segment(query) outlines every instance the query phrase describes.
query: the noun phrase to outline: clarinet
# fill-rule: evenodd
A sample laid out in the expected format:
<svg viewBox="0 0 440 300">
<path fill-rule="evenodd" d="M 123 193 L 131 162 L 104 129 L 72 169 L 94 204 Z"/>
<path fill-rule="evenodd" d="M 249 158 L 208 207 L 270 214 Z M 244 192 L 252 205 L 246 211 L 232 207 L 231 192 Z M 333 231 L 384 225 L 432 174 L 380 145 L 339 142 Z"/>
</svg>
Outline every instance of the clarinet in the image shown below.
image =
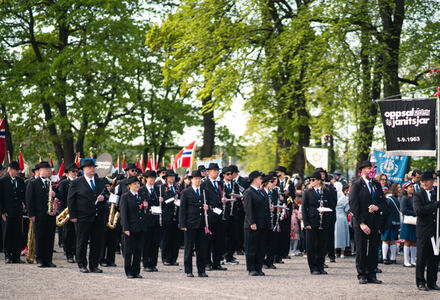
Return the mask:
<svg viewBox="0 0 440 300">
<path fill-rule="evenodd" d="M 222 206 L 223 206 L 222 209 L 223 207 L 222 220 L 225 221 L 226 219 L 226 203 L 223 203 Z M 225 187 L 224 183 L 223 186 L 222 191 L 223 189 L 222 199 L 223 201 L 223 198 L 226 198 Z"/>
<path fill-rule="evenodd" d="M 272 199 L 270 195 L 269 196 L 269 204 L 270 214 L 271 226 L 272 230 L 274 228 L 273 219 L 273 211 L 272 207 L 273 209 Z M 273 192 L 271 191 L 270 191 L 271 193 Z"/>
<path fill-rule="evenodd" d="M 231 205 L 230 214 L 231 218 L 233 216 L 233 212 L 234 204 L 235 201 L 231 201 Z M 231 190 L 234 191 L 234 181 L 232 180 L 231 186 Z"/>
</svg>

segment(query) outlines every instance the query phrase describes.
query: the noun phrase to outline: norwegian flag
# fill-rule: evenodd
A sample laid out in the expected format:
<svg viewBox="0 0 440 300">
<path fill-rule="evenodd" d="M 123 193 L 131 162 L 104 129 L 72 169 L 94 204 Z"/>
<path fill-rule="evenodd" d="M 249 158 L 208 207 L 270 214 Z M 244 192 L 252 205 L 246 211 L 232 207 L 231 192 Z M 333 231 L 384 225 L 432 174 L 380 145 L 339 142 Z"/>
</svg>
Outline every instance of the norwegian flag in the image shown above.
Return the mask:
<svg viewBox="0 0 440 300">
<path fill-rule="evenodd" d="M 114 167 L 114 173 L 120 174 L 119 173 L 119 162 L 120 158 L 119 153 L 117 159 L 115 166 Z"/>
<path fill-rule="evenodd" d="M 5 128 L 6 122 L 5 118 L 3 118 L 0 123 L 0 163 L 3 164 L 5 157 L 6 152 L 5 143 Z"/>
<path fill-rule="evenodd" d="M 182 168 L 191 168 L 193 162 L 193 158 L 196 150 L 197 145 L 196 144 L 196 140 L 191 143 L 182 149 L 176 156 L 174 160 L 173 169 Z"/>
<path fill-rule="evenodd" d="M 24 168 L 25 168 L 24 163 L 23 154 L 22 156 L 22 152 L 20 149 L 19 154 L 19 162 L 20 172 L 23 172 Z"/>
<path fill-rule="evenodd" d="M 53 161 L 51 153 L 50 155 L 50 163 L 52 171 L 52 175 L 55 175 L 55 171 Z"/>
<path fill-rule="evenodd" d="M 58 172 L 58 180 L 63 176 L 64 172 L 64 159 L 62 159 L 62 162 Z"/>
</svg>

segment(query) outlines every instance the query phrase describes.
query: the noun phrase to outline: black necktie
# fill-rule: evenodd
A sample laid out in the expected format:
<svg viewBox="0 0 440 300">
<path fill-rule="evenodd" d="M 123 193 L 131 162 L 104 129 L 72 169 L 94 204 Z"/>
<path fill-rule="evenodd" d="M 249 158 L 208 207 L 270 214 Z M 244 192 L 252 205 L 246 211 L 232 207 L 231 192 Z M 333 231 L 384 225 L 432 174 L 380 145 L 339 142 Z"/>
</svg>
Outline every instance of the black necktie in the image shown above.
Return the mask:
<svg viewBox="0 0 440 300">
<path fill-rule="evenodd" d="M 431 190 L 430 193 L 430 202 L 431 202 L 435 201 L 434 196 L 434 190 Z"/>
<path fill-rule="evenodd" d="M 217 182 L 215 181 L 213 181 L 214 189 L 215 187 L 216 192 L 218 192 Z"/>
<path fill-rule="evenodd" d="M 175 194 L 173 186 L 171 186 L 170 189 L 173 195 Z"/>
<path fill-rule="evenodd" d="M 318 196 L 319 199 L 321 196 L 320 190 L 318 189 L 317 188 L 316 192 Z"/>
<path fill-rule="evenodd" d="M 371 181 L 369 181 L 369 185 L 372 199 L 372 203 L 374 204 L 376 203 L 375 198 L 375 192 Z"/>
<path fill-rule="evenodd" d="M 198 188 L 197 187 L 196 192 L 197 195 L 200 199 L 200 193 Z"/>
<path fill-rule="evenodd" d="M 228 183 L 228 188 L 227 186 L 228 189 L 229 194 L 231 191 L 231 185 L 232 184 Z"/>
<path fill-rule="evenodd" d="M 48 181 L 44 180 L 46 181 L 44 181 L 45 189 L 48 189 L 49 188 Z"/>
<path fill-rule="evenodd" d="M 141 203 L 140 203 L 138 194 L 135 194 L 135 197 L 137 201 L 137 205 L 140 206 Z"/>
<path fill-rule="evenodd" d="M 153 195 L 153 188 L 151 186 L 150 191 L 150 195 Z"/>
<path fill-rule="evenodd" d="M 264 197 L 264 193 L 260 190 L 257 190 L 259 194 L 263 197 Z"/>
<path fill-rule="evenodd" d="M 12 183 L 15 190 L 17 188 L 16 179 L 14 178 L 12 178 Z"/>
</svg>

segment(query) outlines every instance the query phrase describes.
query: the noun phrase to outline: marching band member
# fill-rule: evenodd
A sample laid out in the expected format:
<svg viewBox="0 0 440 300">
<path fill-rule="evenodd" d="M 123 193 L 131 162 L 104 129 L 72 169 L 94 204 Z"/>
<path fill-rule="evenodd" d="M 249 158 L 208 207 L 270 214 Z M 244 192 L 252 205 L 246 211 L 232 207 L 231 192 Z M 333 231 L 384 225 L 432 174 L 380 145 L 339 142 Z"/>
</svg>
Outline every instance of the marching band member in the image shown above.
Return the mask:
<svg viewBox="0 0 440 300">
<path fill-rule="evenodd" d="M 20 260 L 20 255 L 22 243 L 22 219 L 25 206 L 25 184 L 23 179 L 18 176 L 20 169 L 19 162 L 13 161 L 9 164 L 8 173 L 0 178 L 0 210 L 3 233 L 5 260 L 6 263 L 25 263 Z"/>
<path fill-rule="evenodd" d="M 137 168 L 135 164 L 133 163 L 129 163 L 125 166 L 127 167 L 123 170 L 126 172 L 127 176 L 127 178 L 123 179 L 119 182 L 119 185 L 117 185 L 115 193 L 116 195 L 120 196 L 128 191 L 127 182 L 128 178 L 133 177 L 138 175 L 137 172 Z"/>
<path fill-rule="evenodd" d="M 239 199 L 239 204 L 237 207 L 236 217 L 234 218 L 236 237 L 236 248 L 237 254 L 242 255 L 244 254 L 244 232 L 243 228 L 244 224 L 244 217 L 243 198 Z M 240 176 L 239 175 L 239 171 L 237 165 L 230 165 L 229 167 L 232 173 L 232 181 L 234 184 L 234 186 L 237 185 L 239 190 L 239 194 L 243 194 L 245 190 L 250 186 L 248 180 Z"/>
<path fill-rule="evenodd" d="M 202 177 L 202 181 L 205 181 L 207 176 L 207 170 L 205 166 L 203 165 L 199 165 L 198 167 L 198 171 L 200 171 Z"/>
<path fill-rule="evenodd" d="M 206 191 L 206 200 L 211 208 L 208 212 L 209 218 L 209 227 L 212 233 L 209 238 L 207 261 L 208 266 L 208 270 L 212 268 L 214 270 L 228 270 L 220 265 L 224 251 L 224 230 L 222 221 L 223 209 L 223 205 L 226 204 L 226 200 L 223 194 L 223 188 L 221 184 L 217 179 L 219 175 L 219 167 L 217 163 L 210 163 L 207 169 L 208 177 L 201 185 L 202 189 Z M 211 259 L 211 254 L 212 256 L 212 262 Z"/>
<path fill-rule="evenodd" d="M 270 211 L 269 204 L 264 194 L 260 189 L 263 174 L 258 171 L 254 171 L 249 174 L 250 187 L 245 191 L 243 196 L 245 216 L 245 220 L 244 227 L 246 231 L 246 257 L 247 269 L 250 276 L 262 276 L 266 275 L 262 271 L 262 267 L 265 253 L 267 232 L 270 227 Z"/>
<path fill-rule="evenodd" d="M 95 165 L 92 159 L 87 159 L 81 167 L 84 174 L 71 182 L 67 198 L 70 220 L 75 223 L 76 231 L 76 258 L 80 272 L 84 273 L 88 273 L 86 256 L 88 243 L 90 239 L 89 266 L 90 272 L 95 273 L 102 273 L 102 271 L 98 266 L 103 239 L 105 222 L 105 214 L 106 206 L 104 194 L 106 188 L 103 181 L 95 176 Z"/>
<path fill-rule="evenodd" d="M 436 216 L 437 210 L 440 206 L 440 202 L 437 202 L 436 188 L 433 186 L 434 182 L 434 174 L 430 171 L 424 171 L 420 179 L 420 190 L 414 194 L 414 210 L 417 216 L 416 232 L 417 238 L 416 278 L 416 283 L 419 290 L 440 290 L 440 288 L 437 284 L 437 276 L 439 260 L 439 256 L 434 255 L 431 238 L 436 236 Z M 426 278 L 425 275 L 425 268 L 426 270 Z"/>
<path fill-rule="evenodd" d="M 139 193 L 140 185 L 140 181 L 135 175 L 127 179 L 128 191 L 121 196 L 120 202 L 121 222 L 124 235 L 123 242 L 124 252 L 123 250 L 125 275 L 130 279 L 135 278 L 143 278 L 140 274 L 140 262 L 142 254 L 142 248 L 144 244 L 145 234 L 148 229 L 147 225 L 146 212 L 148 205 L 145 194 Z"/>
<path fill-rule="evenodd" d="M 64 179 L 59 183 L 56 193 L 57 197 L 60 201 L 60 211 L 63 211 L 67 206 L 67 202 L 68 192 L 71 182 L 77 178 L 78 172 L 78 168 L 76 164 L 72 163 L 65 171 L 68 177 Z M 74 223 L 68 220 L 63 227 L 63 244 L 64 252 L 69 263 L 75 263 L 74 258 L 76 250 L 76 236 Z"/>
<path fill-rule="evenodd" d="M 281 203 L 285 205 L 289 209 L 286 209 L 281 212 L 283 215 L 280 221 L 280 233 L 281 237 L 280 244 L 280 251 L 281 257 L 276 260 L 277 263 L 282 263 L 281 258 L 290 259 L 289 253 L 290 251 L 290 234 L 291 220 L 290 213 L 292 210 L 292 206 L 294 195 L 294 185 L 290 179 L 286 175 L 288 170 L 283 166 L 278 166 L 275 170 L 279 180 L 278 185 L 280 189 L 280 197 Z M 290 200 L 289 197 L 293 197 Z"/>
<path fill-rule="evenodd" d="M 120 230 L 120 219 L 118 219 L 116 225 L 114 229 L 104 226 L 104 234 L 103 245 L 101 249 L 100 258 L 100 265 L 104 267 L 116 267 L 115 260 L 116 249 L 118 246 L 118 238 L 121 235 Z M 104 178 L 106 190 L 106 192 L 104 195 L 106 202 L 105 220 L 109 219 L 110 212 L 112 204 L 109 200 L 113 187 L 111 182 L 106 178 Z M 115 210 L 118 206 L 116 203 Z"/>
<path fill-rule="evenodd" d="M 310 181 L 310 185 L 308 189 L 304 191 L 302 202 L 302 215 L 305 227 L 307 231 L 307 258 L 310 271 L 312 275 L 327 274 L 324 270 L 324 265 L 325 255 L 327 251 L 327 247 L 331 218 L 328 212 L 319 211 L 319 209 L 326 208 L 334 209 L 335 205 L 329 190 L 324 187 L 320 172 L 315 172 L 309 177 Z"/>
<path fill-rule="evenodd" d="M 164 177 L 166 182 L 162 187 L 162 194 L 165 201 L 162 206 L 163 210 L 162 220 L 163 224 L 163 233 L 162 256 L 163 265 L 169 265 L 174 266 L 178 265 L 177 261 L 179 249 L 178 238 L 179 231 L 178 226 L 178 207 L 175 203 L 179 196 L 180 196 L 175 183 L 177 175 L 173 170 L 167 170 Z M 171 201 L 170 199 L 175 199 Z"/>
<path fill-rule="evenodd" d="M 225 193 L 225 198 L 233 200 L 227 202 L 225 206 L 224 217 L 225 239 L 225 259 L 227 265 L 235 265 L 239 263 L 233 255 L 236 249 L 237 241 L 237 230 L 236 223 L 237 213 L 240 208 L 242 209 L 241 199 L 231 196 L 231 194 L 240 194 L 239 190 L 239 186 L 232 179 L 232 169 L 229 167 L 227 167 L 222 170 L 224 175 L 223 180 L 223 185 Z M 241 226 L 240 230 L 243 231 Z"/>
<path fill-rule="evenodd" d="M 266 197 L 270 207 L 270 226 L 268 229 L 267 241 L 266 254 L 266 258 L 264 261 L 264 267 L 268 269 L 277 269 L 274 265 L 274 260 L 276 252 L 278 249 L 279 232 L 277 232 L 276 228 L 277 216 L 274 212 L 279 210 L 272 207 L 278 204 L 278 195 L 274 192 L 274 188 L 277 183 L 277 179 L 276 174 L 270 173 L 262 178 L 263 191 Z"/>
<path fill-rule="evenodd" d="M 50 164 L 47 162 L 41 162 L 38 166 L 40 175 L 38 179 L 33 180 L 29 182 L 26 191 L 26 200 L 29 218 L 34 224 L 36 248 L 37 260 L 40 268 L 51 267 L 56 267 L 56 265 L 52 263 L 53 250 L 56 225 L 56 215 L 48 215 L 48 201 L 49 197 L 55 197 L 55 192 L 49 193 L 51 183 L 50 178 L 52 171 Z"/>
<path fill-rule="evenodd" d="M 350 207 L 353 214 L 353 227 L 355 232 L 356 246 L 356 266 L 358 274 L 359 284 L 374 283 L 379 284 L 383 282 L 376 278 L 378 256 L 378 250 L 380 239 L 380 234 L 382 219 L 382 215 L 387 212 L 387 208 L 385 197 L 379 182 L 373 179 L 372 169 L 374 173 L 372 165 L 369 161 L 365 161 L 358 167 L 361 172 L 361 177 L 352 183 L 349 197 Z"/>
<path fill-rule="evenodd" d="M 159 186 L 155 187 L 156 175 L 155 171 L 150 170 L 146 172 L 145 176 L 147 180 L 146 185 L 139 190 L 139 193 L 145 195 L 149 209 L 146 217 L 148 229 L 146 235 L 144 245 L 142 258 L 143 262 L 144 271 L 149 272 L 156 272 L 158 271 L 157 267 L 158 251 L 160 243 L 161 233 L 160 215 L 153 213 L 152 209 L 159 207 L 163 201 L 163 197 L 160 196 Z"/>
<path fill-rule="evenodd" d="M 164 184 L 165 184 L 165 178 L 164 178 L 166 174 L 167 169 L 164 167 L 160 167 L 157 171 L 157 176 L 155 184 L 155 186 L 160 186 Z"/>
<path fill-rule="evenodd" d="M 207 218 L 208 204 L 204 204 L 203 191 L 201 187 L 202 177 L 200 171 L 193 171 L 190 176 L 191 186 L 183 190 L 181 196 L 181 204 L 179 212 L 179 228 L 184 231 L 184 270 L 188 277 L 194 277 L 192 270 L 192 259 L 194 247 L 196 252 L 196 260 L 198 275 L 200 277 L 208 277 L 205 271 L 205 263 L 207 251 L 207 238 L 209 222 L 206 223 Z"/>
</svg>

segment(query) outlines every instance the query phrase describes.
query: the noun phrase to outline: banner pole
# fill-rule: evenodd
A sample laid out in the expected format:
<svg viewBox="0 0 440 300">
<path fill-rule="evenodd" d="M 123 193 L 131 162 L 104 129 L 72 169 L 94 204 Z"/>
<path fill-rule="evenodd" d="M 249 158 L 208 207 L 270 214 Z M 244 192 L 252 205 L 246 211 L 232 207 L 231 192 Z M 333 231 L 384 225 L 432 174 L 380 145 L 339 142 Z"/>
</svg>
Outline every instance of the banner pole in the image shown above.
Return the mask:
<svg viewBox="0 0 440 300">
<path fill-rule="evenodd" d="M 437 110 L 437 167 L 436 171 L 440 170 L 440 117 L 440 95 L 437 94 L 436 106 Z M 434 254 L 439 255 L 439 224 L 440 208 L 437 208 L 436 225 L 436 248 L 434 252 Z M 437 184 L 437 188 L 436 197 L 437 202 L 440 201 L 440 195 L 439 191 L 440 183 L 440 178 L 438 175 L 436 178 Z"/>
</svg>

